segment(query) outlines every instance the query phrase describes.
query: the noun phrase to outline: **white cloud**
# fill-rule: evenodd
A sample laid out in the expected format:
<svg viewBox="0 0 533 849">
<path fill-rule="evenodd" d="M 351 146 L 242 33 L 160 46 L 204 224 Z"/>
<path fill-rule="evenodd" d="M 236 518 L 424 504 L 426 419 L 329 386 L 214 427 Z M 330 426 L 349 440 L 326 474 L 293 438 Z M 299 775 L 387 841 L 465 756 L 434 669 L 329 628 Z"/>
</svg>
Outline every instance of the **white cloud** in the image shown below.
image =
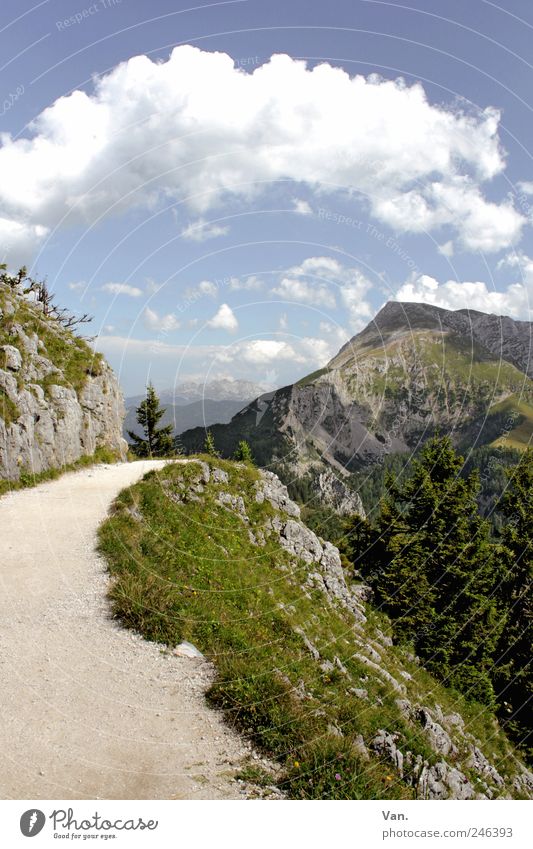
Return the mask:
<svg viewBox="0 0 533 849">
<path fill-rule="evenodd" d="M 279 321 L 279 330 L 283 332 L 287 331 L 289 327 L 288 318 L 286 313 L 282 313 L 280 316 Z"/>
<path fill-rule="evenodd" d="M 358 269 L 347 267 L 332 257 L 307 257 L 300 265 L 288 269 L 277 286 L 272 289 L 272 293 L 288 300 L 334 309 L 337 305 L 336 295 L 338 295 L 343 306 L 347 308 L 349 324 L 352 330 L 360 330 L 373 314 L 372 307 L 365 297 L 372 287 L 371 283 Z"/>
<path fill-rule="evenodd" d="M 218 288 L 216 284 L 208 280 L 204 280 L 199 283 L 196 289 L 200 294 L 209 296 L 210 297 L 216 297 L 218 292 Z"/>
<path fill-rule="evenodd" d="M 241 358 L 247 362 L 256 365 L 263 365 L 280 360 L 288 360 L 298 362 L 304 362 L 303 358 L 299 355 L 291 345 L 284 341 L 263 339 L 257 340 L 245 341 L 238 344 L 232 352 L 233 358 L 237 360 Z"/>
<path fill-rule="evenodd" d="M 533 261 L 529 259 L 530 267 L 529 272 L 531 276 L 529 282 L 512 283 L 502 292 L 489 289 L 485 282 L 456 281 L 452 280 L 442 283 L 427 275 L 421 275 L 406 281 L 395 294 L 395 299 L 399 301 L 416 302 L 424 302 L 452 310 L 467 308 L 500 315 L 506 315 L 529 320 L 531 316 L 531 296 L 533 292 Z"/>
<path fill-rule="evenodd" d="M 200 218 L 191 223 L 181 231 L 181 235 L 184 239 L 192 241 L 201 242 L 225 235 L 229 232 L 229 226 L 224 226 L 209 222 L 202 218 Z"/>
<path fill-rule="evenodd" d="M 438 246 L 438 252 L 447 258 L 453 257 L 454 253 L 454 246 L 453 241 L 450 240 L 443 244 Z"/>
<path fill-rule="evenodd" d="M 81 291 L 85 289 L 87 284 L 83 281 L 78 281 L 80 282 L 72 282 L 68 283 L 68 288 L 73 291 Z"/>
<path fill-rule="evenodd" d="M 143 320 L 145 325 L 148 329 L 169 332 L 177 329 L 180 327 L 180 323 L 173 314 L 169 314 L 161 316 L 158 315 L 157 312 L 148 307 L 146 307 L 143 313 Z"/>
<path fill-rule="evenodd" d="M 272 289 L 272 293 L 285 300 L 327 307 L 333 309 L 336 305 L 335 295 L 324 285 L 316 285 L 302 280 L 295 277 L 284 277 L 276 287 Z"/>
<path fill-rule="evenodd" d="M 481 194 L 483 183 L 502 173 L 506 162 L 498 139 L 499 113 L 492 107 L 469 113 L 462 107 L 442 107 L 429 104 L 422 85 L 350 74 L 325 62 L 309 69 L 305 62 L 278 54 L 251 73 L 244 72 L 224 53 L 210 53 L 191 46 L 178 46 L 166 62 L 137 55 L 95 80 L 92 94 L 79 90 L 58 99 L 33 120 L 25 137 L 0 136 L 0 243 L 14 252 L 34 247 L 57 225 L 91 221 L 136 206 L 152 208 L 160 197 L 178 199 L 200 216 L 229 196 L 249 200 L 271 181 L 290 179 L 324 191 L 346 190 L 364 196 L 372 214 L 399 232 L 427 230 L 450 224 L 465 247 L 493 251 L 515 242 L 525 220 L 506 202 L 488 202 Z"/>
<path fill-rule="evenodd" d="M 294 212 L 300 215 L 310 215 L 312 212 L 312 208 L 308 202 L 302 199 L 294 198 L 293 201 Z"/>
<path fill-rule="evenodd" d="M 214 317 L 208 322 L 208 326 L 214 329 L 222 329 L 231 332 L 235 332 L 238 327 L 238 322 L 236 317 L 229 305 L 224 303 L 220 307 Z"/>
<path fill-rule="evenodd" d="M 123 294 L 132 297 L 139 297 L 143 294 L 141 289 L 124 283 L 108 283 L 101 286 L 102 290 L 106 291 L 112 294 L 117 295 Z"/>
<path fill-rule="evenodd" d="M 255 274 L 243 279 L 236 277 L 230 277 L 228 284 L 230 290 L 242 290 L 255 291 L 259 290 L 263 287 L 263 283 Z"/>
</svg>

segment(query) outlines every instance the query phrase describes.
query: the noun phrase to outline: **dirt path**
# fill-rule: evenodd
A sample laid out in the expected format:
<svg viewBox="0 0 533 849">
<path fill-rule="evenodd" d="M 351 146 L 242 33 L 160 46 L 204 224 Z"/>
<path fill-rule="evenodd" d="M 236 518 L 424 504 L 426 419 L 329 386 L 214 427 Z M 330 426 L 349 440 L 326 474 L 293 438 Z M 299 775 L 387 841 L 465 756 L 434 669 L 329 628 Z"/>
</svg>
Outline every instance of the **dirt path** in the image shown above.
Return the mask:
<svg viewBox="0 0 533 849">
<path fill-rule="evenodd" d="M 105 596 L 107 581 L 104 564 L 94 550 L 96 530 L 119 491 L 162 463 L 149 461 L 112 466 L 100 466 L 0 498 L 0 798 L 62 799 L 83 798 L 242 798 L 241 786 L 230 779 L 242 757 L 251 752 L 245 743 L 223 724 L 219 715 L 209 709 L 202 697 L 212 672 L 207 661 L 172 656 L 111 622 Z"/>
</svg>

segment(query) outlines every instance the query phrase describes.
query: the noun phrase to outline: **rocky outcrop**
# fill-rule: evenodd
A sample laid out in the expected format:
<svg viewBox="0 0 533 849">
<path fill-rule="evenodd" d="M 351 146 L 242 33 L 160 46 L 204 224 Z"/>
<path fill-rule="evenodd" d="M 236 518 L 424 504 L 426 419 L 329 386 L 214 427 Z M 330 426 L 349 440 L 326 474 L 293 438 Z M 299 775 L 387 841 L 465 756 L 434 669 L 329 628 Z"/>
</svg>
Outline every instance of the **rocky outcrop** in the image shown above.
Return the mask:
<svg viewBox="0 0 533 849">
<path fill-rule="evenodd" d="M 2 287 L 0 294 L 0 362 L 0 478 L 18 480 L 22 471 L 36 473 L 75 462 L 84 455 L 93 455 L 97 448 L 106 447 L 118 456 L 124 456 L 126 444 L 122 438 L 123 400 L 116 378 L 107 363 L 84 342 L 65 329 L 55 320 L 44 316 L 37 305 Z"/>
<path fill-rule="evenodd" d="M 332 508 L 337 513 L 342 516 L 357 514 L 364 518 L 365 513 L 361 498 L 357 493 L 349 489 L 347 485 L 330 469 L 326 469 L 316 475 L 316 488 L 319 494 L 320 501 L 324 504 Z"/>
</svg>

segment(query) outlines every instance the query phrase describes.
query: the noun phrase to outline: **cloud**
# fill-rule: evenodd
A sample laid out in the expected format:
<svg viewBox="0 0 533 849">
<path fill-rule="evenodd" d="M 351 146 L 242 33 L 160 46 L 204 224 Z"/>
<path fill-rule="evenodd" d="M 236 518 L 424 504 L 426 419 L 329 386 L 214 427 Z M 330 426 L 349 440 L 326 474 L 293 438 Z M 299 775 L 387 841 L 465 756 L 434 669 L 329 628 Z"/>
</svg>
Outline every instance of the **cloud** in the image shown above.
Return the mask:
<svg viewBox="0 0 533 849">
<path fill-rule="evenodd" d="M 372 315 L 372 307 L 365 297 L 372 287 L 371 282 L 358 269 L 347 267 L 332 257 L 307 257 L 300 265 L 292 267 L 285 271 L 279 284 L 272 289 L 272 293 L 285 299 L 333 309 L 337 306 L 337 294 L 348 313 L 348 320 L 352 330 L 360 330 Z"/>
<path fill-rule="evenodd" d="M 293 301 L 332 308 L 331 309 L 335 308 L 336 302 L 334 294 L 330 291 L 328 287 L 323 285 L 316 285 L 306 282 L 295 277 L 287 277 L 282 279 L 278 285 L 272 289 L 272 293 L 277 295 L 284 300 Z"/>
<path fill-rule="evenodd" d="M 284 341 L 264 339 L 241 342 L 227 353 L 232 359 L 237 360 L 242 359 L 246 362 L 255 365 L 263 365 L 282 360 L 286 360 L 298 362 L 304 362 L 304 359 L 295 350 L 291 345 Z M 219 358 L 223 359 L 224 355 L 220 354 Z"/>
<path fill-rule="evenodd" d="M 181 231 L 181 235 L 184 239 L 192 241 L 201 242 L 225 235 L 229 232 L 229 226 L 223 226 L 208 222 L 202 218 L 191 223 Z"/>
<path fill-rule="evenodd" d="M 94 342 L 95 349 L 120 362 L 125 358 L 129 361 L 140 360 L 145 366 L 153 359 L 162 359 L 183 364 L 191 360 L 211 370 L 214 362 L 232 368 L 232 374 L 236 378 L 244 374 L 257 379 L 257 372 L 253 369 L 285 366 L 285 370 L 290 369 L 287 379 L 296 379 L 294 367 L 298 367 L 299 374 L 304 374 L 324 365 L 337 353 L 340 346 L 346 341 L 346 336 L 339 344 L 335 340 L 307 337 L 289 342 L 277 339 L 263 339 L 241 340 L 228 345 L 175 345 L 166 343 L 160 339 L 146 340 L 110 335 L 100 335 Z"/>
<path fill-rule="evenodd" d="M 146 307 L 143 313 L 143 320 L 145 325 L 148 329 L 169 332 L 177 329 L 180 327 L 180 323 L 173 314 L 169 314 L 160 316 L 153 310 L 148 307 Z"/>
<path fill-rule="evenodd" d="M 443 256 L 447 258 L 453 257 L 454 253 L 454 246 L 453 241 L 450 240 L 443 244 L 438 246 L 438 252 Z"/>
<path fill-rule="evenodd" d="M 504 171 L 505 159 L 498 137 L 500 114 L 492 107 L 470 112 L 463 106 L 431 106 L 421 84 L 350 74 L 325 62 L 309 68 L 304 61 L 278 54 L 251 73 L 239 69 L 230 56 L 185 45 L 174 48 L 167 62 L 137 55 L 94 80 L 92 93 L 77 90 L 58 99 L 35 118 L 24 137 L 0 136 L 0 243 L 14 251 L 35 247 L 55 226 L 91 222 L 100 216 L 115 215 L 133 207 L 152 208 L 161 198 L 177 200 L 199 217 L 230 197 L 248 201 L 264 191 L 269 182 L 289 179 L 325 193 L 343 190 L 363 198 L 373 216 L 399 232 L 420 232 L 450 225 L 465 248 L 496 251 L 517 241 L 525 219 L 505 199 L 498 203 L 484 199 L 482 185 Z"/>
<path fill-rule="evenodd" d="M 216 297 L 218 291 L 218 287 L 215 283 L 205 280 L 200 282 L 196 288 L 196 291 L 202 295 L 206 295 L 212 297 Z"/>
<path fill-rule="evenodd" d="M 238 322 L 236 317 L 229 305 L 224 303 L 220 307 L 214 317 L 207 323 L 210 328 L 217 329 L 222 329 L 232 333 L 238 329 Z"/>
<path fill-rule="evenodd" d="M 103 290 L 115 295 L 123 294 L 132 297 L 140 297 L 143 293 L 141 289 L 124 283 L 106 283 L 101 288 Z"/>
<path fill-rule="evenodd" d="M 252 275 L 245 278 L 231 277 L 228 282 L 229 290 L 240 290 L 255 291 L 260 290 L 263 286 L 263 281 L 255 275 Z"/>
<path fill-rule="evenodd" d="M 442 283 L 427 275 L 421 275 L 404 283 L 395 294 L 395 301 L 422 302 L 453 310 L 466 308 L 499 315 L 506 315 L 529 320 L 531 316 L 531 296 L 533 292 L 533 260 L 527 258 L 529 265 L 524 282 L 512 283 L 502 292 L 489 289 L 485 282 L 456 281 L 452 280 Z"/>
<path fill-rule="evenodd" d="M 87 284 L 83 281 L 79 281 L 77 282 L 69 282 L 68 284 L 68 288 L 73 291 L 83 291 L 86 287 Z"/>
<path fill-rule="evenodd" d="M 277 295 L 284 299 L 326 307 L 333 309 L 337 306 L 335 296 L 330 287 L 330 283 L 338 283 L 342 274 L 342 266 L 336 260 L 329 257 L 308 257 L 299 265 L 291 267 L 285 271 L 278 285 L 272 289 L 272 293 Z"/>
<path fill-rule="evenodd" d="M 312 214 L 312 208 L 308 202 L 302 199 L 294 198 L 293 203 L 294 212 L 300 215 L 308 215 Z"/>
</svg>

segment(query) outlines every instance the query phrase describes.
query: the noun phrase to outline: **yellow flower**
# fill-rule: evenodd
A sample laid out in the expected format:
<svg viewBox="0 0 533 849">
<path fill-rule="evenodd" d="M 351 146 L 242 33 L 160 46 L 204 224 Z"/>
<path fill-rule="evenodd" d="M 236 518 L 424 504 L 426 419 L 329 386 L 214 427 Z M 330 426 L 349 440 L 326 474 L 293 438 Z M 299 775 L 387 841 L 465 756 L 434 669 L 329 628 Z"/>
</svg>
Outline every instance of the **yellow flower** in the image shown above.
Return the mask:
<svg viewBox="0 0 533 849">
<path fill-rule="evenodd" d="M 297 761 L 296 762 L 295 760 L 294 765 L 297 769 L 300 765 L 301 764 Z"/>
</svg>

